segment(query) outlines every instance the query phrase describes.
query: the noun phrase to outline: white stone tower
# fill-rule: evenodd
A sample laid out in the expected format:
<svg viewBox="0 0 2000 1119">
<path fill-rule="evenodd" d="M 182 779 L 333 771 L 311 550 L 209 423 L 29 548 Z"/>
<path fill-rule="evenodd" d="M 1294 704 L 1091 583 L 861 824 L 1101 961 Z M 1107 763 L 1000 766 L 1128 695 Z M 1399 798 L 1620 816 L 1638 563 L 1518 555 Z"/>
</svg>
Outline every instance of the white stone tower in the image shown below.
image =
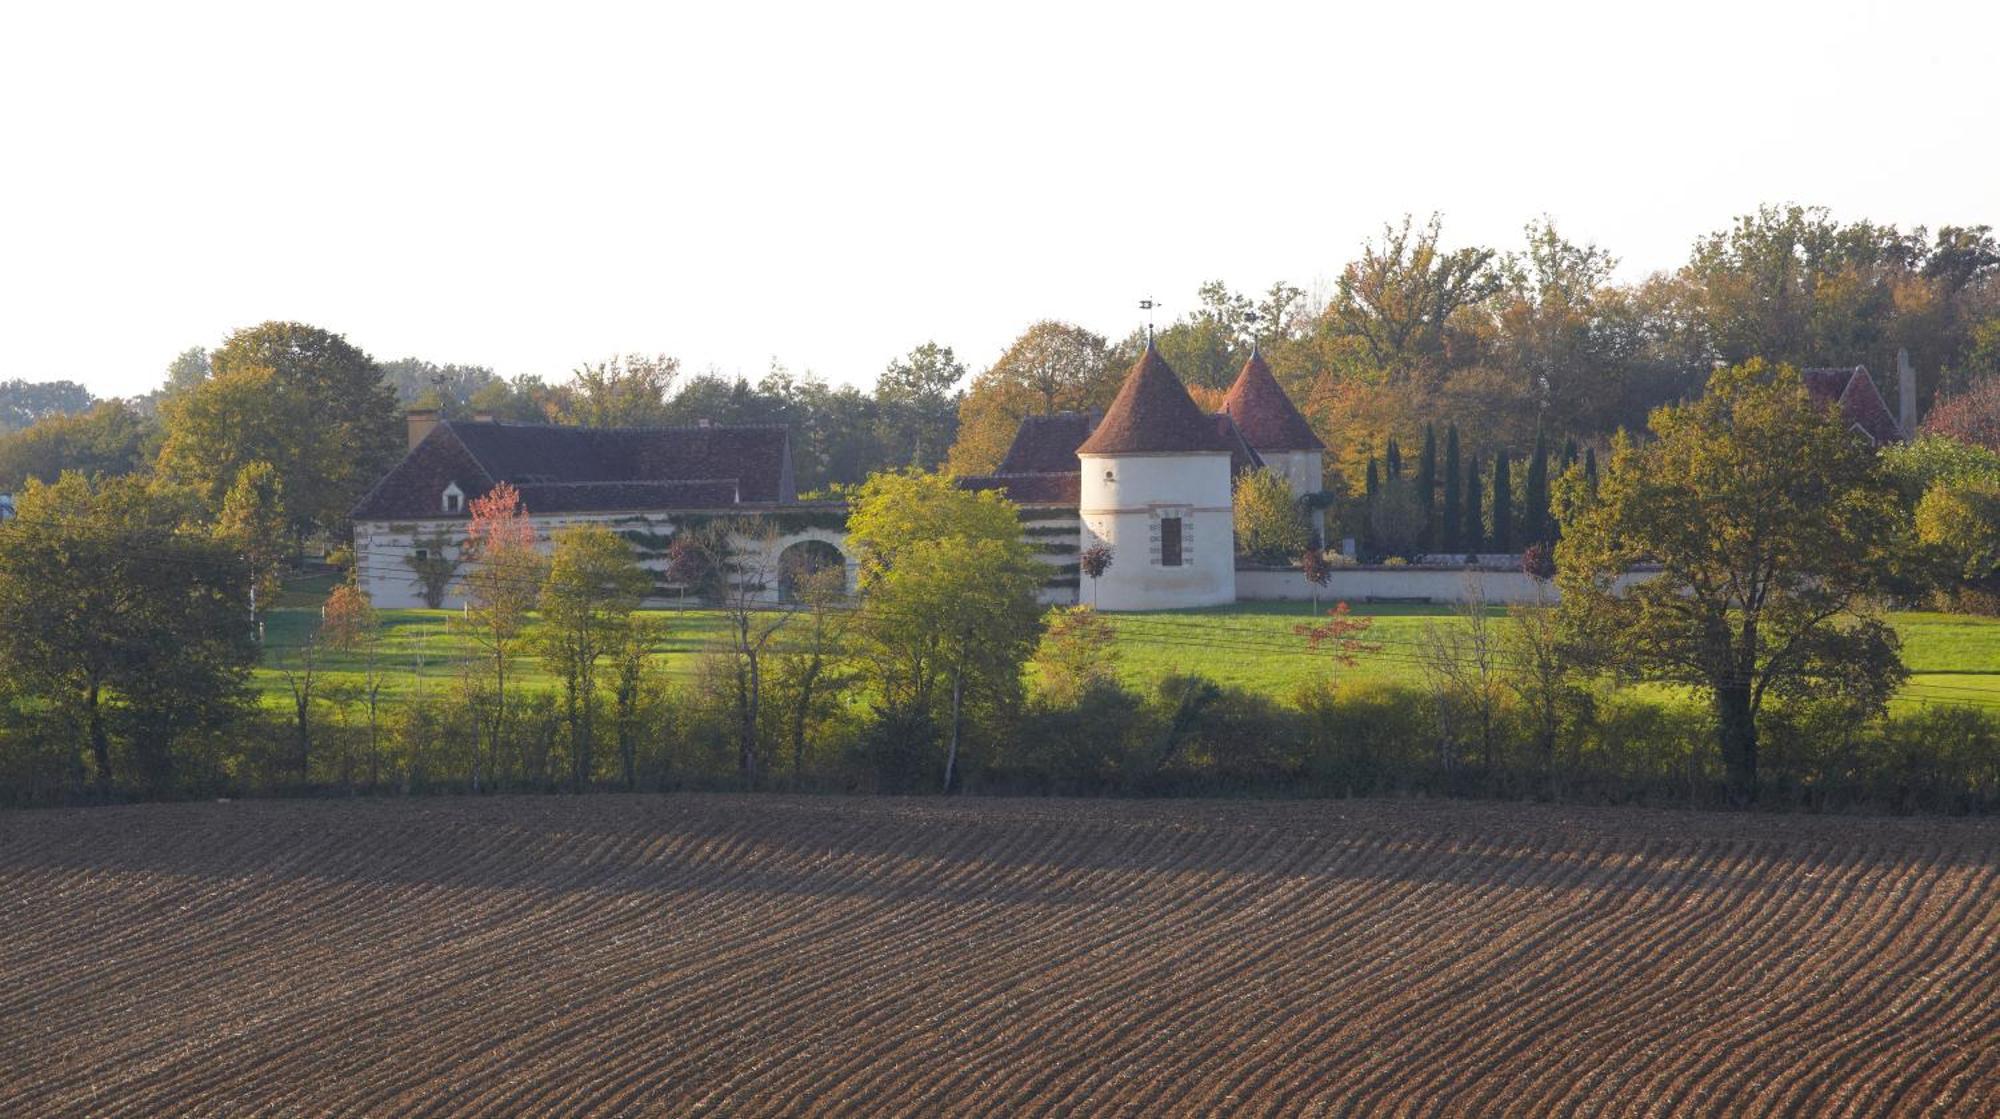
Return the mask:
<svg viewBox="0 0 2000 1119">
<path fill-rule="evenodd" d="M 1080 502 L 1084 548 L 1101 543 L 1113 549 L 1112 565 L 1091 593 L 1103 610 L 1139 610 L 1227 604 L 1236 601 L 1230 451 L 1213 418 L 1203 413 L 1150 341 L 1099 424 L 1077 450 L 1082 472 Z"/>
</svg>

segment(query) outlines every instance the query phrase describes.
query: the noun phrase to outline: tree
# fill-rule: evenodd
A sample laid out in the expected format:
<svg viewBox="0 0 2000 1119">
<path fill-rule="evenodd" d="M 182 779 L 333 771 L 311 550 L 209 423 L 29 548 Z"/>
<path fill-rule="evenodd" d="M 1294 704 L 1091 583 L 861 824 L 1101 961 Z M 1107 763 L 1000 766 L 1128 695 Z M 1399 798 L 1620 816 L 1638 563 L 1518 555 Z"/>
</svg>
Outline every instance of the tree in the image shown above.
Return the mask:
<svg viewBox="0 0 2000 1119">
<path fill-rule="evenodd" d="M 765 592 L 777 582 L 777 534 L 769 524 L 755 517 L 732 521 L 717 520 L 680 528 L 675 537 L 676 548 L 670 552 L 670 576 L 696 590 L 725 616 L 737 741 L 739 777 L 751 788 L 761 782 L 764 772 L 760 716 L 765 690 L 765 658 L 778 635 L 801 609 L 798 601 L 782 603 L 775 609 L 766 609 Z"/>
<path fill-rule="evenodd" d="M 1495 455 L 1493 471 L 1491 517 L 1492 521 L 1492 544 L 1495 552 L 1508 553 L 1513 550 L 1513 537 L 1512 492 L 1510 460 L 1503 450 Z"/>
<path fill-rule="evenodd" d="M 1467 463 L 1463 522 L 1460 534 L 1460 542 L 1469 554 L 1481 552 L 1485 541 L 1485 533 L 1482 509 L 1482 493 L 1484 482 L 1478 454 L 1469 456 Z"/>
<path fill-rule="evenodd" d="M 211 356 L 212 380 L 252 370 L 270 371 L 269 390 L 279 397 L 278 408 L 305 421 L 289 434 L 299 444 L 296 453 L 254 453 L 230 458 L 237 462 L 260 458 L 278 468 L 297 515 L 331 531 L 344 525 L 348 511 L 405 452 L 405 427 L 394 395 L 373 359 L 337 334 L 300 323 L 268 322 L 233 334 Z"/>
<path fill-rule="evenodd" d="M 1369 510 L 1369 529 L 1376 548 L 1384 555 L 1409 559 L 1416 557 L 1423 549 L 1423 513 L 1413 480 L 1400 479 L 1383 483 Z"/>
<path fill-rule="evenodd" d="M 95 402 L 89 391 L 80 383 L 64 380 L 37 383 L 16 379 L 0 382 L 0 434 L 25 429 L 45 419 L 84 412 L 92 407 Z"/>
<path fill-rule="evenodd" d="M 862 601 L 860 632 L 886 725 L 911 726 L 943 721 L 948 733 L 943 782 L 946 793 L 955 789 L 967 703 L 1002 709 L 1019 690 L 1021 668 L 1040 627 L 1040 610 L 1034 600 L 1045 570 L 1021 538 L 1016 509 L 995 493 L 965 491 L 943 476 L 908 472 L 872 477 L 856 496 L 849 519 L 849 542 L 859 560 Z"/>
<path fill-rule="evenodd" d="M 1044 622 L 1041 638 L 1029 662 L 1037 696 L 1044 704 L 1059 708 L 1075 707 L 1090 690 L 1117 682 L 1117 625 L 1090 606 L 1057 607 L 1050 608 Z"/>
<path fill-rule="evenodd" d="M 352 582 L 345 582 L 334 588 L 322 610 L 321 636 L 328 648 L 350 657 L 358 657 L 361 663 L 360 695 L 366 705 L 368 722 L 369 784 L 371 789 L 380 786 L 380 706 L 385 680 L 380 657 L 381 623 L 368 595 Z"/>
<path fill-rule="evenodd" d="M 339 480 L 348 475 L 347 450 L 337 442 L 337 430 L 319 423 L 311 400 L 282 386 L 272 369 L 251 367 L 218 372 L 187 395 L 170 400 L 162 408 L 164 438 L 156 468 L 164 480 L 193 489 L 214 510 L 220 509 L 229 491 L 246 468 L 262 462 L 274 473 L 274 485 L 287 498 L 293 534 L 304 535 L 341 501 L 340 518 L 360 495 L 343 498 L 348 491 Z"/>
<path fill-rule="evenodd" d="M 497 766 L 508 714 L 508 669 L 525 636 L 530 613 L 536 604 L 544 563 L 535 546 L 535 529 L 513 486 L 503 481 L 468 505 L 470 517 L 464 549 L 466 610 L 459 628 L 479 647 L 490 669 L 493 687 L 490 712 L 485 721 L 489 739 L 483 766 L 479 745 L 475 740 L 471 778 L 474 791 L 482 789 L 482 776 Z"/>
<path fill-rule="evenodd" d="M 925 470 L 937 469 L 949 450 L 957 430 L 959 405 L 962 395 L 955 387 L 966 376 L 966 368 L 949 347 L 941 347 L 933 341 L 913 349 L 907 357 L 892 361 L 877 379 L 874 396 L 882 426 L 882 444 L 893 461 Z"/>
<path fill-rule="evenodd" d="M 657 620 L 635 615 L 624 629 L 620 641 L 614 650 L 614 724 L 620 760 L 623 785 L 629 791 L 637 786 L 637 748 L 641 735 L 646 695 L 653 685 L 649 672 L 653 658 L 663 645 L 667 634 L 665 625 Z"/>
<path fill-rule="evenodd" d="M 1282 473 L 1266 467 L 1241 474 L 1236 481 L 1233 500 L 1236 547 L 1238 553 L 1254 562 L 1270 564 L 1285 563 L 1307 546 L 1311 535 L 1293 497 L 1289 481 Z"/>
<path fill-rule="evenodd" d="M 1459 438 L 1456 424 L 1448 425 L 1443 468 L 1444 472 L 1442 500 L 1437 546 L 1442 553 L 1453 554 L 1459 552 L 1461 537 L 1461 468 Z"/>
<path fill-rule="evenodd" d="M 1372 618 L 1351 616 L 1348 604 L 1342 601 L 1329 610 L 1325 621 L 1295 624 L 1293 628 L 1294 633 L 1305 638 L 1307 650 L 1314 653 L 1326 652 L 1336 666 L 1354 668 L 1360 655 L 1380 651 L 1381 645 L 1364 641 L 1361 636 L 1372 628 Z"/>
<path fill-rule="evenodd" d="M 1731 796 L 1738 804 L 1755 798 L 1758 770 L 1758 716 L 1768 695 L 1807 697 L 1841 692 L 1879 711 L 1904 678 L 1896 635 L 1867 604 L 1891 582 L 1906 531 L 1894 493 L 1833 409 L 1813 402 L 1795 371 L 1754 361 L 1713 374 L 1707 394 L 1693 402 L 1657 409 L 1649 422 L 1655 439 L 1643 445 L 1621 435 L 1594 498 L 1573 474 L 1564 479 L 1562 539 L 1556 550 L 1565 624 L 1603 650 L 1611 665 L 1642 678 L 1698 686 L 1711 695 Z M 1660 564 L 1658 576 L 1618 589 L 1615 578 L 1642 560 Z"/>
<path fill-rule="evenodd" d="M 151 422 L 121 399 L 103 401 L 83 413 L 51 415 L 18 432 L 0 433 L 0 493 L 18 490 L 31 478 L 50 484 L 68 470 L 87 476 L 132 474 L 145 468 L 148 455 L 147 445 L 156 432 Z"/>
<path fill-rule="evenodd" d="M 566 392 L 559 395 L 561 410 L 557 418 L 563 423 L 591 427 L 661 426 L 669 423 L 668 395 L 679 372 L 679 360 L 667 355 L 646 355 L 634 353 L 576 367 Z"/>
<path fill-rule="evenodd" d="M 158 392 L 161 400 L 183 395 L 196 389 L 212 373 L 208 352 L 204 347 L 191 347 L 176 356 L 167 368 L 165 380 Z"/>
<path fill-rule="evenodd" d="M 1082 575 L 1090 579 L 1092 587 L 1093 608 L 1096 602 L 1098 582 L 1111 567 L 1115 557 L 1113 548 L 1101 543 L 1096 543 L 1084 549 L 1079 555 L 1079 570 Z"/>
<path fill-rule="evenodd" d="M 1320 593 L 1330 584 L 1334 566 L 1328 561 L 1326 553 L 1316 542 L 1307 546 L 1302 553 L 1300 565 L 1302 574 L 1312 588 L 1312 610 L 1316 616 L 1319 611 Z"/>
<path fill-rule="evenodd" d="M 292 537 L 280 478 L 268 463 L 256 461 L 241 469 L 223 500 L 215 527 L 216 539 L 237 550 L 249 566 L 252 575 L 251 600 L 261 628 L 261 617 L 276 605 L 282 587 L 281 566 L 292 550 Z"/>
<path fill-rule="evenodd" d="M 185 509 L 135 479 L 107 478 L 94 482 L 71 472 L 46 485 L 31 481 L 18 496 L 19 518 L 0 530 L 0 662 L 11 679 L 77 727 L 76 739 L 88 744 L 98 795 L 109 797 L 118 780 L 113 748 L 115 723 L 127 727 L 131 755 L 147 784 L 162 791 L 172 783 L 174 750 L 182 734 L 227 724 L 242 708 L 245 680 L 257 657 L 248 617 L 248 572 L 242 561 L 223 545 L 181 531 Z"/>
<path fill-rule="evenodd" d="M 595 772 L 594 739 L 598 663 L 618 649 L 633 615 L 650 585 L 650 577 L 638 563 L 629 544 L 602 525 L 588 524 L 561 528 L 555 533 L 553 551 L 540 592 L 541 627 L 539 636 L 543 660 L 562 683 L 564 719 L 568 729 L 573 785 L 578 792 L 587 788 Z"/>
<path fill-rule="evenodd" d="M 1538 431 L 1530 459 L 1524 489 L 1524 506 L 1522 518 L 1524 545 L 1547 543 L 1554 536 L 1549 514 L 1549 474 L 1548 451 L 1545 437 Z"/>
<path fill-rule="evenodd" d="M 1446 326 L 1459 309 L 1476 305 L 1499 289 L 1501 280 L 1492 267 L 1495 254 L 1490 249 L 1468 248 L 1445 253 L 1440 247 L 1441 219 L 1435 215 L 1419 230 L 1406 215 L 1400 226 L 1385 226 L 1381 240 L 1364 246 L 1362 259 L 1346 265 L 1325 319 L 1327 329 L 1336 336 L 1356 339 L 1362 345 L 1375 376 L 1393 385 L 1440 374 L 1446 362 Z"/>
<path fill-rule="evenodd" d="M 1416 482 L 1418 499 L 1423 511 L 1424 523 L 1423 545 L 1427 550 L 1438 546 L 1436 513 L 1437 463 L 1437 450 L 1434 425 L 1427 422 L 1424 429 L 1424 437 Z"/>
<path fill-rule="evenodd" d="M 1025 331 L 991 367 L 974 378 L 960 403 L 957 439 L 949 456 L 950 470 L 963 475 L 991 472 L 1001 462 L 1023 419 L 1030 415 L 1103 407 L 1115 395 L 1123 375 L 1103 337 L 1070 324 L 1044 320 Z"/>
<path fill-rule="evenodd" d="M 830 717 L 840 696 L 853 679 L 841 656 L 855 615 L 848 606 L 845 566 L 832 565 L 802 574 L 794 583 L 796 599 L 804 608 L 798 644 L 780 653 L 773 676 L 779 709 L 783 711 L 790 747 L 792 779 L 796 785 L 804 780 L 808 732 L 813 722 Z"/>
<path fill-rule="evenodd" d="M 1925 418 L 1922 429 L 1927 435 L 1942 436 L 2000 453 L 2000 375 L 1989 375 L 1976 381 L 1964 392 L 1939 399 Z M 2000 318 L 1994 322 L 1995 347 L 2000 350 Z"/>
</svg>

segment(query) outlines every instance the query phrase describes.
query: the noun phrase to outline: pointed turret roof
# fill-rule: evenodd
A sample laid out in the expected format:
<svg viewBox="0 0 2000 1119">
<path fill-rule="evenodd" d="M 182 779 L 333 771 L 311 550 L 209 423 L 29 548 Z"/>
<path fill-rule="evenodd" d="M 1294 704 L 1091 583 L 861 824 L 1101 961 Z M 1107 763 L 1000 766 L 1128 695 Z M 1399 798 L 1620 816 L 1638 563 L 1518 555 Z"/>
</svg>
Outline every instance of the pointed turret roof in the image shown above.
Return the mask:
<svg viewBox="0 0 2000 1119">
<path fill-rule="evenodd" d="M 1259 350 L 1254 350 L 1224 399 L 1223 409 L 1233 420 L 1251 446 L 1261 451 L 1303 451 L 1324 450 L 1324 445 L 1275 379 Z"/>
<path fill-rule="evenodd" d="M 1128 374 L 1117 395 L 1090 436 L 1077 449 L 1077 454 L 1172 453 L 1227 452 L 1231 449 L 1214 422 L 1193 401 L 1180 381 L 1149 340 L 1146 350 Z"/>
</svg>

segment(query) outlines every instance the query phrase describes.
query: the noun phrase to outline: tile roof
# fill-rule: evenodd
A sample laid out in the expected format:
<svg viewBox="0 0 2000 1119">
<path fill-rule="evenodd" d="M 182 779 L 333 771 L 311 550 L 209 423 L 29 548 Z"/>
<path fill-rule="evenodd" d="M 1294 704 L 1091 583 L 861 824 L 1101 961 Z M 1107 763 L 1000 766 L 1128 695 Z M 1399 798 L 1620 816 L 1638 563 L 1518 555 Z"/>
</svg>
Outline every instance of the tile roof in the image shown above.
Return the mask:
<svg viewBox="0 0 2000 1119">
<path fill-rule="evenodd" d="M 1146 350 L 1130 372 L 1098 426 L 1078 448 L 1078 454 L 1171 453 L 1223 452 L 1231 450 L 1212 418 L 1197 407 L 1177 377 L 1149 340 Z"/>
<path fill-rule="evenodd" d="M 1244 437 L 1239 427 L 1227 413 L 1213 413 L 1212 417 L 1218 433 L 1231 448 L 1231 473 L 1232 479 L 1246 472 L 1262 468 L 1265 464 L 1263 459 Z"/>
<path fill-rule="evenodd" d="M 1253 351 L 1224 399 L 1224 410 L 1233 420 L 1251 446 L 1260 450 L 1277 451 L 1324 450 L 1324 445 L 1274 377 L 1259 351 Z"/>
<path fill-rule="evenodd" d="M 1077 448 L 1084 442 L 1101 418 L 1102 413 L 1066 411 L 1023 418 L 1005 457 L 996 470 L 996 474 L 1068 472 L 1080 470 L 1080 462 L 1076 456 Z"/>
<path fill-rule="evenodd" d="M 1900 430 L 1865 366 L 1832 368 L 1812 368 L 1801 371 L 1808 393 L 1816 399 L 1828 403 L 1837 403 L 1846 419 L 1865 433 L 1877 446 L 1900 441 Z"/>
<path fill-rule="evenodd" d="M 1010 500 L 1022 505 L 1058 505 L 1074 507 L 1080 504 L 1080 471 L 1061 472 L 1028 472 L 958 477 L 957 482 L 962 488 L 975 491 L 1000 491 Z"/>
<path fill-rule="evenodd" d="M 361 500 L 351 515 L 358 520 L 441 516 L 442 489 L 456 481 L 469 503 L 503 480 L 516 485 L 531 512 L 578 512 L 751 503 L 789 503 L 796 500 L 788 429 L 782 426 L 705 426 L 678 428 L 594 428 L 485 422 L 446 422 L 440 424 Z"/>
</svg>

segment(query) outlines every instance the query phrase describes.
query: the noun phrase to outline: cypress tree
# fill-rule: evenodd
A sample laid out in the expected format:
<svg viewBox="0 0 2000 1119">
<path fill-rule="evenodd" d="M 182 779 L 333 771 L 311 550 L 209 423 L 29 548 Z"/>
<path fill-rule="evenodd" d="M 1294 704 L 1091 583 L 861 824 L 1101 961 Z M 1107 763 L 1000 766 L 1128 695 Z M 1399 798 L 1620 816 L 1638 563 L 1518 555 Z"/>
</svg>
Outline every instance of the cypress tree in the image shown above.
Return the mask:
<svg viewBox="0 0 2000 1119">
<path fill-rule="evenodd" d="M 1496 454 L 1493 473 L 1492 516 L 1492 539 L 1494 551 L 1500 553 L 1509 553 L 1513 550 L 1511 477 L 1510 460 L 1504 451 Z"/>
<path fill-rule="evenodd" d="M 1530 460 L 1524 489 L 1523 532 L 1523 544 L 1547 543 L 1551 536 L 1549 525 L 1549 499 L 1548 448 L 1545 438 L 1538 432 Z"/>
<path fill-rule="evenodd" d="M 1560 471 L 1565 471 L 1578 461 L 1578 448 L 1574 438 L 1570 437 L 1565 439 L 1560 458 Z"/>
<path fill-rule="evenodd" d="M 1598 473 L 1594 447 L 1585 449 L 1584 462 L 1584 469 L 1585 477 L 1588 488 L 1592 493 L 1596 492 Z"/>
<path fill-rule="evenodd" d="M 1402 475 L 1402 460 L 1397 440 L 1392 436 L 1388 439 L 1386 451 L 1386 478 L 1391 481 L 1399 480 Z"/>
<path fill-rule="evenodd" d="M 1475 452 L 1468 460 L 1466 475 L 1466 491 L 1464 495 L 1464 517 L 1460 543 L 1469 554 L 1483 551 L 1484 531 L 1482 512 L 1482 498 L 1483 479 L 1478 456 Z"/>
<path fill-rule="evenodd" d="M 1365 479 L 1365 494 L 1363 522 L 1360 533 L 1362 539 L 1367 545 L 1367 550 L 1372 554 L 1375 547 L 1374 534 L 1374 513 L 1379 486 L 1378 461 L 1372 457 L 1368 461 Z"/>
<path fill-rule="evenodd" d="M 1423 543 L 1426 550 L 1435 550 L 1439 545 L 1436 516 L 1437 451 L 1433 424 L 1426 423 L 1417 483 L 1419 499 L 1423 510 L 1424 530 Z"/>
<path fill-rule="evenodd" d="M 1454 423 L 1448 426 L 1443 468 L 1443 491 L 1439 542 L 1441 551 L 1457 553 L 1462 535 L 1461 488 L 1461 464 L 1458 434 Z"/>
<path fill-rule="evenodd" d="M 1371 457 L 1367 466 L 1365 486 L 1365 495 L 1371 505 L 1379 490 L 1378 461 Z"/>
</svg>

